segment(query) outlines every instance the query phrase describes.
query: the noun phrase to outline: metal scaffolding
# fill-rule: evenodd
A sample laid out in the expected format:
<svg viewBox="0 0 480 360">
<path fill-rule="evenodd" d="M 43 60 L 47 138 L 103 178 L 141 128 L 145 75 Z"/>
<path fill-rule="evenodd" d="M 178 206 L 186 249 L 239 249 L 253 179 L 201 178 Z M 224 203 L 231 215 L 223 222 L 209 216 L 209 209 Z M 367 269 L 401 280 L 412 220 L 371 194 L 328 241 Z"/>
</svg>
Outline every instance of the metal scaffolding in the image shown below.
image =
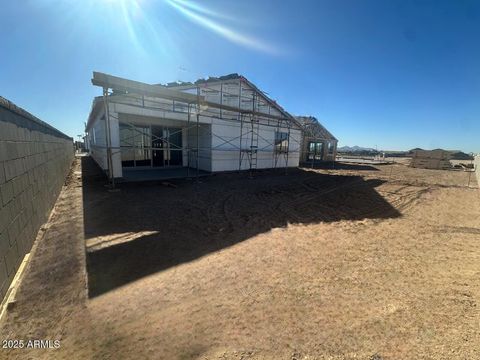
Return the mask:
<svg viewBox="0 0 480 360">
<path fill-rule="evenodd" d="M 190 177 L 192 168 L 196 169 L 195 174 L 198 180 L 201 159 L 205 152 L 209 152 L 212 159 L 212 151 L 217 150 L 238 152 L 238 170 L 249 170 L 250 177 L 257 168 L 260 153 L 271 152 L 273 147 L 273 168 L 282 167 L 287 171 L 289 156 L 292 151 L 291 144 L 297 142 L 300 150 L 301 142 L 291 136 L 291 129 L 297 127 L 300 132 L 301 127 L 294 117 L 286 112 L 246 79 L 242 77 L 234 80 L 238 82 L 238 93 L 229 92 L 225 88 L 227 84 L 232 84 L 232 80 L 211 83 L 207 81 L 189 85 L 185 88 L 181 86 L 172 88 L 155 85 L 151 85 L 94 72 L 92 83 L 103 88 L 103 100 L 105 108 L 106 125 L 107 131 L 106 135 L 108 172 L 111 183 L 114 184 L 113 163 L 112 156 L 122 149 L 112 147 L 110 129 L 110 115 L 109 103 L 121 104 L 176 114 L 186 114 L 186 126 L 182 126 L 187 138 L 186 147 L 182 142 L 182 150 L 186 151 L 187 161 L 186 176 Z M 200 144 L 201 140 L 200 132 L 205 130 L 205 125 L 201 121 L 201 117 L 209 117 L 213 119 L 219 119 L 227 123 L 234 123 L 240 130 L 238 136 L 231 138 L 214 133 L 210 127 L 211 140 L 210 145 Z M 274 141 L 266 139 L 260 134 L 260 127 L 272 127 L 276 129 Z M 209 101 L 202 93 L 218 93 L 219 102 Z M 225 99 L 238 97 L 238 107 L 225 104 Z M 170 144 L 170 138 L 161 138 L 166 144 Z M 259 147 L 259 138 L 267 145 Z M 221 142 L 213 146 L 214 138 Z M 280 159 L 284 159 L 284 166 L 280 166 Z M 220 91 L 211 85 L 220 85 Z M 274 107 L 280 115 L 271 112 Z M 195 91 L 195 94 L 181 90 Z"/>
</svg>

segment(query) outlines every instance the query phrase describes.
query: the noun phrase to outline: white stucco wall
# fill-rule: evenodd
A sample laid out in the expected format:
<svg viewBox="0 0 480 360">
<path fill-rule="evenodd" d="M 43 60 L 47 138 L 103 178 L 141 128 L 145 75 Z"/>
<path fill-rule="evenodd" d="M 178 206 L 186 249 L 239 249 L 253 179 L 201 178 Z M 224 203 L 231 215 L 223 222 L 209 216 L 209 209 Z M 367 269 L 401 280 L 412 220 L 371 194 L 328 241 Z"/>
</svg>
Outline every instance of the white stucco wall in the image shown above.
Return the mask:
<svg viewBox="0 0 480 360">
<path fill-rule="evenodd" d="M 90 143 L 89 146 L 91 156 L 104 171 L 108 172 L 107 146 L 105 112 L 101 111 L 95 119 L 90 129 L 88 130 L 89 134 L 88 138 Z M 120 152 L 119 127 L 118 114 L 114 110 L 113 104 L 110 104 L 110 131 L 111 139 L 113 176 L 116 178 L 122 177 L 121 157 Z"/>
<path fill-rule="evenodd" d="M 245 149 L 250 149 L 252 133 L 248 122 L 244 122 L 242 141 L 240 145 L 240 122 L 235 122 L 218 119 L 214 119 L 212 126 L 212 165 L 212 171 L 226 171 L 239 170 L 240 166 L 239 156 L 240 148 Z M 277 128 L 260 124 L 258 127 L 258 139 L 257 168 L 261 169 L 275 167 L 275 161 L 274 144 L 276 131 L 284 132 L 288 133 L 288 129 L 284 128 L 277 129 Z M 291 129 L 290 134 L 288 164 L 289 167 L 296 167 L 299 163 L 299 155 L 301 136 L 301 131 Z M 277 159 L 276 167 L 285 167 L 287 161 L 281 153 Z M 249 162 L 245 153 L 241 166 L 242 171 L 250 168 Z M 255 132 L 252 136 L 256 137 Z"/>
<path fill-rule="evenodd" d="M 198 169 L 212 172 L 212 151 L 211 148 L 212 140 L 211 132 L 212 134 L 211 125 L 203 124 L 199 126 L 198 139 Z M 189 153 L 190 158 L 189 161 L 190 167 L 196 168 L 197 160 L 197 154 L 196 150 L 197 146 L 197 127 L 191 127 L 188 131 L 187 143 L 183 145 L 191 149 Z"/>
</svg>

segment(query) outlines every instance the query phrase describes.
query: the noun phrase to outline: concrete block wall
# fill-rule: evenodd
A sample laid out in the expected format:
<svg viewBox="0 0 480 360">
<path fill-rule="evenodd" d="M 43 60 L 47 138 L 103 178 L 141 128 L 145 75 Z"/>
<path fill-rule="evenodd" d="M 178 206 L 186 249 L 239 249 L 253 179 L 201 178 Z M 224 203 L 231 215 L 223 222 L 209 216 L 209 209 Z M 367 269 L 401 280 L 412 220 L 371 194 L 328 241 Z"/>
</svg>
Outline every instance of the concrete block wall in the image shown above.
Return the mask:
<svg viewBox="0 0 480 360">
<path fill-rule="evenodd" d="M 23 258 L 30 250 L 40 227 L 47 220 L 68 173 L 73 159 L 73 139 L 69 137 L 5 99 L 0 97 L 0 302 L 4 297 Z"/>
</svg>

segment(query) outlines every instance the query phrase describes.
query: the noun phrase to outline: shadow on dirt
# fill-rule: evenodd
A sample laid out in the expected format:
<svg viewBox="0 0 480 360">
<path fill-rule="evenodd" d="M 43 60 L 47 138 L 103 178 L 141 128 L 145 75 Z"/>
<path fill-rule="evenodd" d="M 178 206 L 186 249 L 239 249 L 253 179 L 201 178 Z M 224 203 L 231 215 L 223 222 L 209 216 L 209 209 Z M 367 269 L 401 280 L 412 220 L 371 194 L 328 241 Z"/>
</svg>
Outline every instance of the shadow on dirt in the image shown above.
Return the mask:
<svg viewBox="0 0 480 360">
<path fill-rule="evenodd" d="M 401 216 L 374 188 L 382 184 L 383 180 L 366 180 L 358 176 L 333 176 L 292 168 L 286 176 L 283 170 L 258 171 L 254 179 L 249 179 L 247 174 L 220 174 L 201 179 L 198 183 L 194 180 L 171 180 L 167 186 L 156 183 L 122 184 L 119 192 L 108 192 L 105 187 L 106 179 L 102 172 L 90 157 L 83 157 L 82 164 L 85 238 L 87 249 L 87 263 L 89 296 L 94 297 L 158 271 L 189 261 L 230 246 L 264 232 L 293 223 L 304 224 L 350 220 L 393 218 Z"/>
</svg>

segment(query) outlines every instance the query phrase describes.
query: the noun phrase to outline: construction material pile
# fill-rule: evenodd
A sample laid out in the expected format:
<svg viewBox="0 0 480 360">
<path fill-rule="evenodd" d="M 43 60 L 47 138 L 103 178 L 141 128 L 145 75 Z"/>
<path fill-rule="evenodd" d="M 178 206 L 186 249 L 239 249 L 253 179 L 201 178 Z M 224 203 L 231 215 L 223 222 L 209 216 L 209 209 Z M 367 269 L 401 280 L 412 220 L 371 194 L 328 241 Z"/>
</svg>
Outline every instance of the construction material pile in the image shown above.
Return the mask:
<svg viewBox="0 0 480 360">
<path fill-rule="evenodd" d="M 439 149 L 434 150 L 414 150 L 412 155 L 411 166 L 417 168 L 447 170 L 452 168 L 450 161 L 451 156 L 451 152 L 445 150 Z"/>
</svg>

